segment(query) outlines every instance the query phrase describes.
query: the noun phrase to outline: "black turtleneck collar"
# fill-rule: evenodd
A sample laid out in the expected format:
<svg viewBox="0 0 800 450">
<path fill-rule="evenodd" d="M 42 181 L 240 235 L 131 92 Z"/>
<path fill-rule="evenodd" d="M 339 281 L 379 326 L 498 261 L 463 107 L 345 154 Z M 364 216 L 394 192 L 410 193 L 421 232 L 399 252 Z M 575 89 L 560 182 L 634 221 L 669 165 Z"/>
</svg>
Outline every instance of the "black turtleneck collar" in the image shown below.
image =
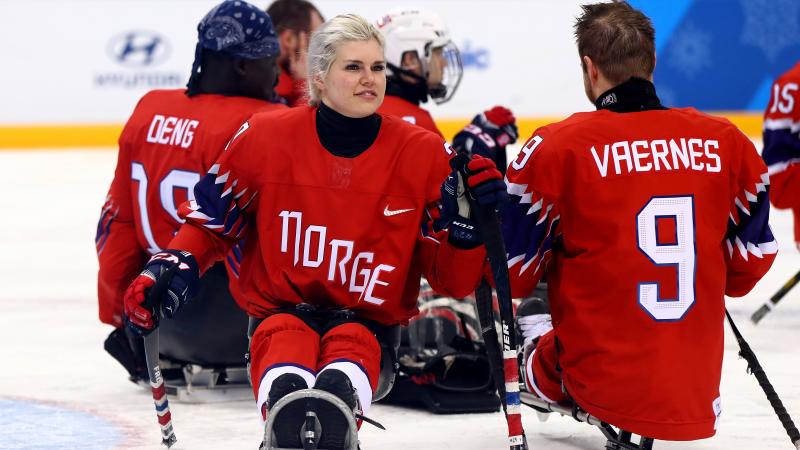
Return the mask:
<svg viewBox="0 0 800 450">
<path fill-rule="evenodd" d="M 655 86 L 650 81 L 639 78 L 632 78 L 627 81 L 610 89 L 599 96 L 595 102 L 595 105 L 598 110 L 608 110 L 619 113 L 643 111 L 650 110 L 667 109 L 661 103 L 656 94 Z"/>
<path fill-rule="evenodd" d="M 334 155 L 342 157 L 352 158 L 359 155 L 372 145 L 377 137 L 381 124 L 381 115 L 375 114 L 362 118 L 350 118 L 337 112 L 321 102 L 316 112 L 316 131 L 324 148 Z"/>
<path fill-rule="evenodd" d="M 422 103 L 426 103 L 428 99 L 428 95 L 427 86 L 420 84 L 413 84 L 402 80 L 394 75 L 387 78 L 386 95 L 391 96 L 399 97 L 418 106 Z"/>
</svg>

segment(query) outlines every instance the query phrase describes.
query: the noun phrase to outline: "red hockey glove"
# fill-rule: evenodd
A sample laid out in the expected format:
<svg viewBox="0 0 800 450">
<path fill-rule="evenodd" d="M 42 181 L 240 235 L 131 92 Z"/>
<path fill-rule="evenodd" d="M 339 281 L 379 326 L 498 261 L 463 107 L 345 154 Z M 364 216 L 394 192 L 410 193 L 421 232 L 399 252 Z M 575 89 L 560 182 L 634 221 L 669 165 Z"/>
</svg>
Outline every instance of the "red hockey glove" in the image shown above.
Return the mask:
<svg viewBox="0 0 800 450">
<path fill-rule="evenodd" d="M 142 336 L 147 335 L 158 326 L 158 321 L 162 315 L 169 318 L 173 317 L 182 304 L 187 303 L 196 293 L 199 282 L 199 272 L 197 263 L 194 257 L 188 252 L 176 250 L 164 250 L 151 258 L 141 273 L 129 286 L 124 296 L 125 318 L 126 324 L 133 333 Z M 151 289 L 158 283 L 163 288 L 156 292 Z M 160 298 L 147 298 L 153 294 Z"/>
</svg>

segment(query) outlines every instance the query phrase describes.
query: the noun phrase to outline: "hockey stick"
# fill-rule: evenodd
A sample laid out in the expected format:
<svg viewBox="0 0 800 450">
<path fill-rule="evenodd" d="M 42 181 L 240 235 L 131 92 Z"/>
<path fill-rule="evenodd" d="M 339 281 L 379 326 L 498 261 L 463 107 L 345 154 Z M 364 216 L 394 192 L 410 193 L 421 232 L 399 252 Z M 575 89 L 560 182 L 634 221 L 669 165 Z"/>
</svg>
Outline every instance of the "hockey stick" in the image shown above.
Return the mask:
<svg viewBox="0 0 800 450">
<path fill-rule="evenodd" d="M 518 363 L 514 330 L 512 301 L 505 248 L 496 211 L 492 208 L 485 208 L 478 204 L 471 196 L 467 195 L 482 237 L 492 271 L 499 305 L 502 337 L 502 368 L 493 367 L 493 373 L 504 373 L 505 395 L 501 395 L 501 402 L 505 410 L 508 427 L 509 446 L 511 450 L 524 450 L 528 448 L 523 428 L 521 423 Z M 469 161 L 469 157 L 461 153 L 451 159 L 450 164 L 453 169 L 458 171 L 466 181 L 468 175 L 466 166 Z M 490 362 L 496 366 L 497 361 L 490 357 Z M 488 352 L 490 342 L 486 342 Z M 482 329 L 487 326 L 482 324 Z"/>
<path fill-rule="evenodd" d="M 765 315 L 771 311 L 786 294 L 800 282 L 800 271 L 799 271 L 789 279 L 773 296 L 756 311 L 752 314 L 751 319 L 754 324 L 758 324 Z"/>
<path fill-rule="evenodd" d="M 504 399 L 506 393 L 504 380 L 503 359 L 495 324 L 492 292 L 492 288 L 484 278 L 475 292 L 476 306 L 481 329 L 481 332 L 492 372 L 492 376 L 500 399 Z M 504 413 L 507 414 L 505 401 L 501 401 Z"/>
<path fill-rule="evenodd" d="M 165 384 L 159 366 L 159 332 L 157 328 L 144 337 L 145 356 L 151 389 L 158 420 L 161 430 L 162 444 L 170 448 L 177 440 L 173 428 Z M 170 280 L 178 265 L 176 264 L 166 270 L 150 290 L 146 298 L 143 306 L 155 314 L 161 314 L 161 306 L 159 300 L 167 290 Z"/>
<path fill-rule="evenodd" d="M 748 362 L 748 371 L 754 375 L 762 389 L 796 449 L 800 449 L 800 433 L 788 413 L 767 377 L 765 372 L 754 353 L 737 328 L 726 308 L 726 317 L 737 340 L 740 347 L 739 355 Z"/>
</svg>

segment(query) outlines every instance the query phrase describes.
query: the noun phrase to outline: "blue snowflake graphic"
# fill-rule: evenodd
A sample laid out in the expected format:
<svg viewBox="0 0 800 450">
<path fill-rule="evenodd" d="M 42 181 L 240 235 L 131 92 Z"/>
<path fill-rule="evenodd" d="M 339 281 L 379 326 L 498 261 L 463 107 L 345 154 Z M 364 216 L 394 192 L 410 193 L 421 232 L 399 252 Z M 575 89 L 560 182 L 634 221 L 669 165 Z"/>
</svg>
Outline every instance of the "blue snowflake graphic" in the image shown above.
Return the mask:
<svg viewBox="0 0 800 450">
<path fill-rule="evenodd" d="M 692 79 L 699 73 L 708 68 L 712 67 L 712 53 L 711 48 L 712 34 L 699 28 L 690 22 L 686 22 L 679 31 L 675 33 L 667 60 L 667 64 L 673 67 L 687 78 Z"/>
<path fill-rule="evenodd" d="M 800 40 L 800 1 L 796 0 L 740 0 L 745 20 L 741 38 L 742 43 L 754 46 L 762 50 L 770 62 L 774 62 L 779 54 L 786 48 L 797 44 Z"/>
</svg>

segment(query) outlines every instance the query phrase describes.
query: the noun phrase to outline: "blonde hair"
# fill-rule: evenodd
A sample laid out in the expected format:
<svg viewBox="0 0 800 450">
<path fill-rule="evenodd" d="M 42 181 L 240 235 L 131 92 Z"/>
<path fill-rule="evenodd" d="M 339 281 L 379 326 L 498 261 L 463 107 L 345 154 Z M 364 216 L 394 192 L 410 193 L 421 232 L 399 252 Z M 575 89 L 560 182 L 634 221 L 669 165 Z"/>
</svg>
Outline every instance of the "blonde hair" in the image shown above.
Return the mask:
<svg viewBox="0 0 800 450">
<path fill-rule="evenodd" d="M 361 16 L 354 14 L 337 15 L 323 24 L 312 34 L 308 47 L 308 73 L 307 84 L 309 104 L 313 106 L 319 105 L 321 92 L 314 82 L 315 78 L 324 79 L 327 75 L 331 66 L 336 57 L 337 47 L 344 42 L 355 41 L 366 41 L 373 40 L 377 41 L 383 51 L 385 42 L 382 35 L 374 26 Z"/>
</svg>

